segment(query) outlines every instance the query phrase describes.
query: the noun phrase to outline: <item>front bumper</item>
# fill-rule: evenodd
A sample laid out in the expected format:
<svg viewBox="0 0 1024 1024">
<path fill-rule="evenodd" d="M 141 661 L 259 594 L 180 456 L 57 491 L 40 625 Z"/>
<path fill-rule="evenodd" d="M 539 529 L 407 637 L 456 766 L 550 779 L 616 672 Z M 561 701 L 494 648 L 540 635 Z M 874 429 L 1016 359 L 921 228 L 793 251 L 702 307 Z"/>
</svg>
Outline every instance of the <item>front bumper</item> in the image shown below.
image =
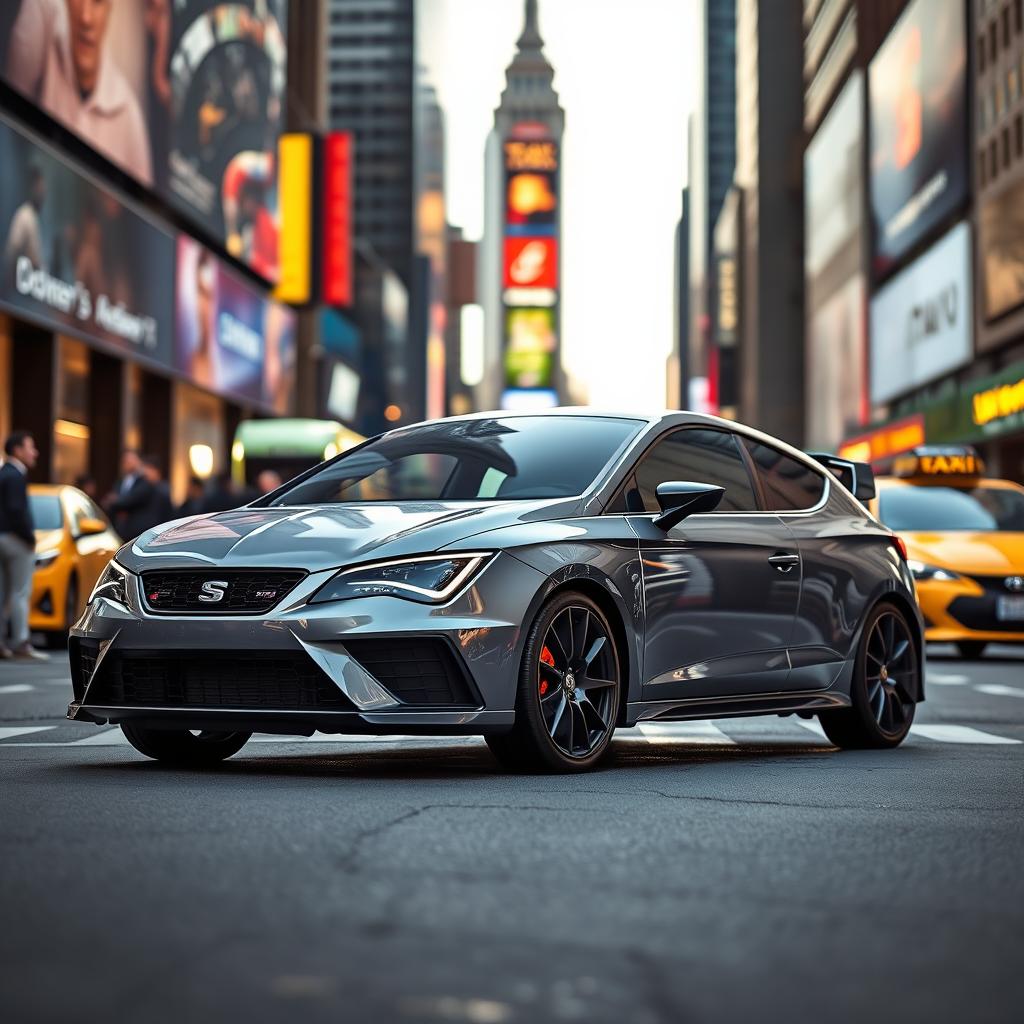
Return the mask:
<svg viewBox="0 0 1024 1024">
<path fill-rule="evenodd" d="M 926 640 L 930 642 L 944 642 L 975 641 L 1005 643 L 1024 643 L 1024 620 L 1008 620 L 998 617 L 999 598 L 1015 596 L 1004 588 L 1003 577 L 983 578 L 962 577 L 951 581 L 918 581 L 916 587 L 919 605 L 925 620 Z"/>
<path fill-rule="evenodd" d="M 142 603 L 137 577 L 128 577 L 128 608 L 97 598 L 70 634 L 74 696 L 67 717 L 97 723 L 141 722 L 171 728 L 211 728 L 308 735 L 315 731 L 338 733 L 430 732 L 435 733 L 505 731 L 513 723 L 521 644 L 522 617 L 545 576 L 506 553 L 499 553 L 461 594 L 443 606 L 424 605 L 383 595 L 310 606 L 306 601 L 336 570 L 311 573 L 269 615 L 166 615 L 150 613 Z M 444 687 L 414 678 L 411 690 L 402 674 L 431 677 L 428 653 L 416 662 L 416 643 L 427 645 L 466 682 L 446 697 Z M 388 650 L 409 652 L 400 656 L 398 668 L 389 661 Z"/>
</svg>

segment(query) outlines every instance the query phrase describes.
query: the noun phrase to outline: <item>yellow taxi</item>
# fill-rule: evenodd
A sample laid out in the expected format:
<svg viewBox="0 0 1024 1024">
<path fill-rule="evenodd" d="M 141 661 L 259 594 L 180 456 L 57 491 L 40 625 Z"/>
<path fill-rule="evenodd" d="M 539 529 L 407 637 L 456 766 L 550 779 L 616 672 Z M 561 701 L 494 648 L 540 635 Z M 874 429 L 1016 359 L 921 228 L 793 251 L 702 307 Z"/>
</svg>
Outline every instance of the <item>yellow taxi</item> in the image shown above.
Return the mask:
<svg viewBox="0 0 1024 1024">
<path fill-rule="evenodd" d="M 83 492 L 71 486 L 30 484 L 29 498 L 36 536 L 36 562 L 30 606 L 30 630 L 44 633 L 54 642 L 63 642 L 70 626 L 77 620 L 98 578 L 121 544 L 121 540 L 100 508 Z"/>
<path fill-rule="evenodd" d="M 877 496 L 871 503 L 872 512 L 904 540 L 929 641 L 956 643 L 963 658 L 981 657 L 988 643 L 1024 643 L 1024 487 L 1010 481 L 985 477 L 982 458 L 970 446 L 920 447 L 895 459 L 891 475 L 877 478 Z"/>
</svg>

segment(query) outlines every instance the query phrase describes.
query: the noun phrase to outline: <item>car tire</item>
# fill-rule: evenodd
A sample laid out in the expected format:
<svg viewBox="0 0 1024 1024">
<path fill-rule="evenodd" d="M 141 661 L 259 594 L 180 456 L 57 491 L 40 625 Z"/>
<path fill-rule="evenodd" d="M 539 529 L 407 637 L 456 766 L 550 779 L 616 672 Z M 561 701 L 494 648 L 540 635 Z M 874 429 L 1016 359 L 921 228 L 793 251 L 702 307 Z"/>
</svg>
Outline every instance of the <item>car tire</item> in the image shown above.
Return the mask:
<svg viewBox="0 0 1024 1024">
<path fill-rule="evenodd" d="M 503 767 L 516 771 L 570 773 L 591 770 L 605 757 L 615 727 L 622 683 L 614 632 L 601 608 L 583 593 L 565 590 L 548 600 L 541 608 L 526 634 L 517 690 L 515 725 L 509 733 L 485 737 L 488 745 Z"/>
<path fill-rule="evenodd" d="M 956 646 L 960 657 L 965 660 L 976 660 L 982 658 L 988 645 L 986 642 L 978 641 L 963 641 L 957 643 Z"/>
<path fill-rule="evenodd" d="M 121 729 L 130 744 L 140 753 L 155 760 L 184 767 L 200 768 L 214 765 L 230 757 L 239 751 L 251 737 L 251 732 L 192 731 L 181 729 L 163 729 L 151 728 L 131 723 L 122 723 Z"/>
<path fill-rule="evenodd" d="M 911 627 L 904 613 L 895 605 L 885 602 L 874 607 L 865 621 L 856 657 L 850 695 L 851 707 L 818 713 L 819 721 L 828 739 L 843 749 L 881 749 L 897 747 L 905 738 L 913 722 L 916 701 L 920 690 L 920 662 Z"/>
</svg>

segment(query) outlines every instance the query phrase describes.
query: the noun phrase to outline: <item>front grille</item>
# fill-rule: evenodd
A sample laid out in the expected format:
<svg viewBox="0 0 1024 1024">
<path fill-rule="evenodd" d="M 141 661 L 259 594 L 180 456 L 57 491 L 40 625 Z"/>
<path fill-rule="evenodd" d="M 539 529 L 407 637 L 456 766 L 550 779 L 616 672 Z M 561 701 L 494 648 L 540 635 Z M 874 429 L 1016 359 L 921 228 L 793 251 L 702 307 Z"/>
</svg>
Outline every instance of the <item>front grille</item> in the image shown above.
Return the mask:
<svg viewBox="0 0 1024 1024">
<path fill-rule="evenodd" d="M 302 570 L 155 570 L 141 573 L 143 594 L 146 605 L 152 612 L 168 614 L 259 614 L 269 612 L 306 576 Z"/>
<path fill-rule="evenodd" d="M 99 706 L 265 710 L 353 710 L 354 706 L 320 669 L 303 653 L 190 652 L 169 654 L 158 651 L 111 651 L 103 661 L 89 693 L 89 704 Z"/>
<path fill-rule="evenodd" d="M 998 595 L 993 593 L 980 597 L 957 597 L 949 606 L 948 611 L 956 620 L 969 629 L 981 631 L 993 632 L 1024 633 L 1024 620 L 999 620 L 996 615 Z M 1002 594 L 1007 595 L 1007 591 L 1003 589 Z"/>
<path fill-rule="evenodd" d="M 383 639 L 344 639 L 344 645 L 349 654 L 402 703 L 420 706 L 479 707 L 481 702 L 459 659 L 447 642 L 439 638 L 396 638 Z"/>
</svg>

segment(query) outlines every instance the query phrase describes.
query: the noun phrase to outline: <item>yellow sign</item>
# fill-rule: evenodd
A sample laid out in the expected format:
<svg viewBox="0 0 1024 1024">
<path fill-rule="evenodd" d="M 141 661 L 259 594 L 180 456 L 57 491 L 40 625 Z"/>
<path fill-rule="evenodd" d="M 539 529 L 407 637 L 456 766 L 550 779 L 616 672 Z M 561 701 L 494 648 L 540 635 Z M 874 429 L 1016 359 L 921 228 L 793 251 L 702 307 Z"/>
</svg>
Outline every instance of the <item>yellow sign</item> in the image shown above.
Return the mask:
<svg viewBox="0 0 1024 1024">
<path fill-rule="evenodd" d="M 280 261 L 280 279 L 273 296 L 280 301 L 295 304 L 308 303 L 311 297 L 311 207 L 313 140 L 309 134 L 286 134 L 281 136 L 279 144 L 279 184 L 281 227 L 279 243 Z"/>
<path fill-rule="evenodd" d="M 541 170 L 552 171 L 557 170 L 558 163 L 556 142 L 551 141 L 505 141 L 505 147 L 506 169 L 511 171 L 530 170 Z"/>
<path fill-rule="evenodd" d="M 923 444 L 925 440 L 925 430 L 923 417 L 916 414 L 881 428 L 871 433 L 848 441 L 839 447 L 838 453 L 841 458 L 859 462 L 873 462 L 880 461 Z"/>
<path fill-rule="evenodd" d="M 984 470 L 983 462 L 978 455 L 969 452 L 959 453 L 951 453 L 937 454 L 911 454 L 897 459 L 893 466 L 895 475 L 903 477 L 921 476 L 926 477 L 973 477 L 980 476 Z"/>
<path fill-rule="evenodd" d="M 1024 411 L 1024 378 L 1013 384 L 1003 385 L 974 394 L 972 401 L 973 421 L 977 426 L 983 426 L 993 421 Z"/>
</svg>

